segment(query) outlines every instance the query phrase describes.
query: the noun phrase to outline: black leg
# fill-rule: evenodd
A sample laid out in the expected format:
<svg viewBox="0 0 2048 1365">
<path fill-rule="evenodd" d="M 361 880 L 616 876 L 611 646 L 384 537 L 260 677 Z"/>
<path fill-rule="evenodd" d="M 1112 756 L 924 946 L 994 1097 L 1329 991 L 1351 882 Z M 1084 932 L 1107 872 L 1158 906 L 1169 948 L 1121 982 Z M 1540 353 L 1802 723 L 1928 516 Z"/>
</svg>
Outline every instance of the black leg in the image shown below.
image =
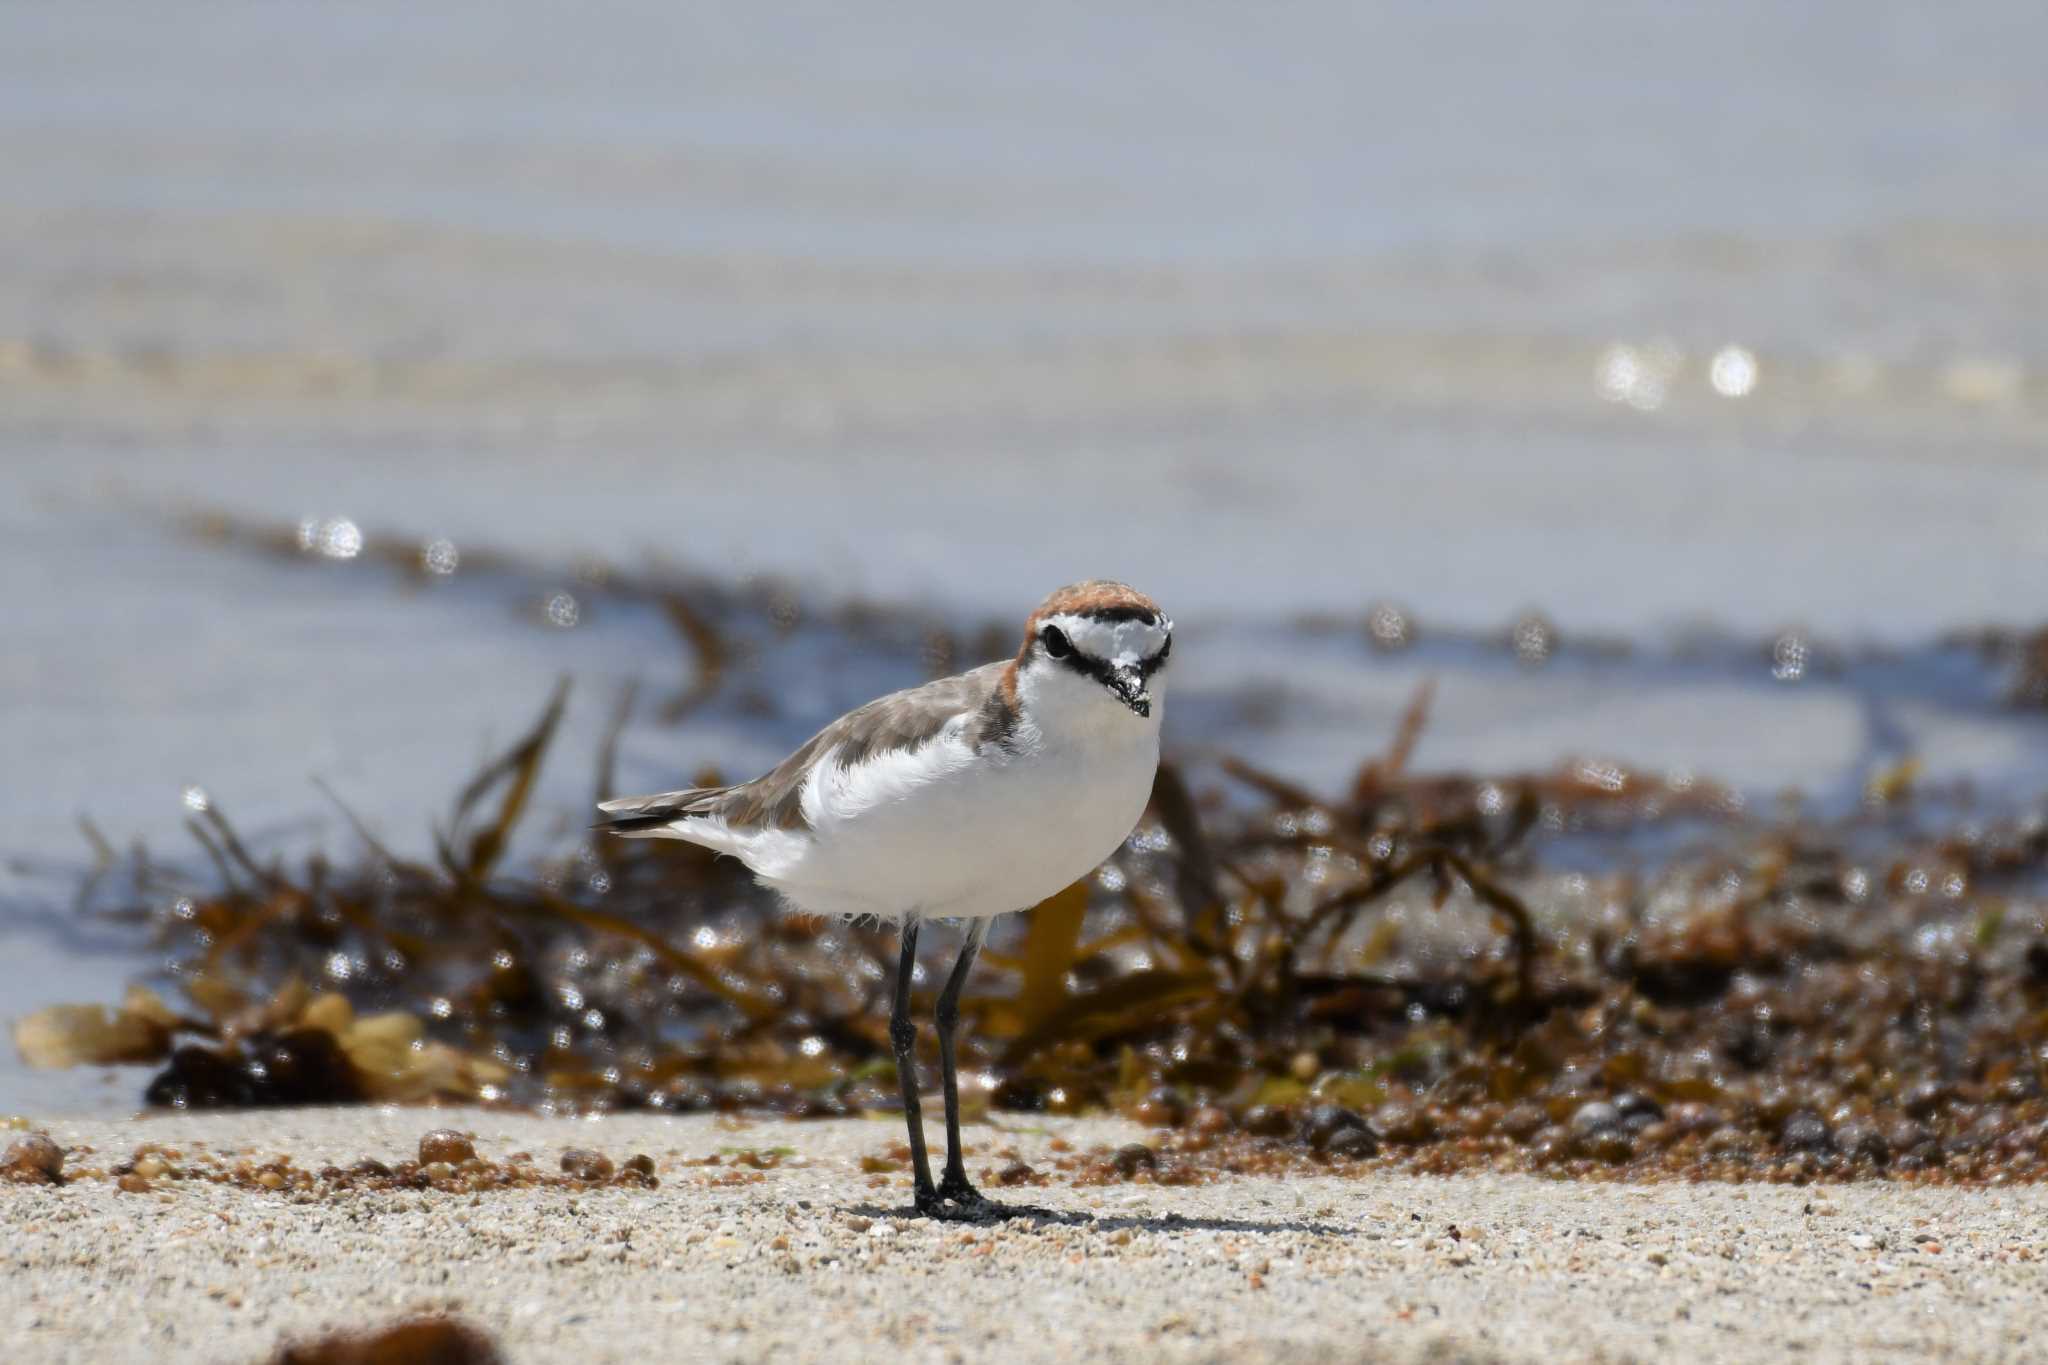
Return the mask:
<svg viewBox="0 0 2048 1365">
<path fill-rule="evenodd" d="M 938 1194 L 962 1206 L 979 1206 L 985 1201 L 970 1182 L 964 1168 L 959 1127 L 959 1105 L 955 1053 L 955 1035 L 958 1023 L 958 1000 L 987 932 L 990 920 L 983 918 L 970 921 L 962 951 L 939 997 L 936 1016 L 942 1068 L 947 1144 L 947 1158 Z"/>
<path fill-rule="evenodd" d="M 931 1179 L 919 1100 L 915 1053 L 916 1029 L 910 1014 L 910 988 L 914 972 L 919 923 L 915 918 L 906 918 L 901 929 L 901 953 L 890 1028 L 914 1168 L 915 1204 L 920 1212 L 930 1214 L 940 1212 L 943 1203 Z"/>
</svg>

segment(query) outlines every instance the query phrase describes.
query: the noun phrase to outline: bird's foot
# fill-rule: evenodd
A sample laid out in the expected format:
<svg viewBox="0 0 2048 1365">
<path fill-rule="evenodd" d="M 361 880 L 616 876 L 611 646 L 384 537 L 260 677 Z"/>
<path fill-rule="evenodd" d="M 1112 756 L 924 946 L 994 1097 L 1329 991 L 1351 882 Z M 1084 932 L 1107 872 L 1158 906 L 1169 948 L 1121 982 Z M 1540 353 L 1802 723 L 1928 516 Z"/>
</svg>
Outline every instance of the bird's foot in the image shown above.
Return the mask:
<svg viewBox="0 0 2048 1365">
<path fill-rule="evenodd" d="M 946 1178 L 937 1188 L 917 1191 L 916 1206 L 918 1214 L 937 1220 L 974 1222 L 1000 1220 L 1021 1212 L 988 1199 L 963 1178 Z"/>
</svg>

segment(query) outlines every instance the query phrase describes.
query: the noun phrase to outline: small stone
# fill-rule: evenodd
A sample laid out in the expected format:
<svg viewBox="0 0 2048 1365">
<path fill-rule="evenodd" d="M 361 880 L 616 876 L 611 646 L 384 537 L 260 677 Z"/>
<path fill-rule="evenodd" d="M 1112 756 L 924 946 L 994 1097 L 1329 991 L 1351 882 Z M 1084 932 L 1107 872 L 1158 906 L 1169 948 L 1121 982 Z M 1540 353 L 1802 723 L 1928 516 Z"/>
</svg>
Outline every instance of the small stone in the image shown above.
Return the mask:
<svg viewBox="0 0 2048 1365">
<path fill-rule="evenodd" d="M 644 1180 L 654 1176 L 655 1168 L 653 1160 L 647 1154 L 639 1153 L 628 1158 L 623 1165 L 624 1172 Z"/>
<path fill-rule="evenodd" d="M 611 1160 L 602 1154 L 588 1149 L 569 1149 L 564 1151 L 560 1159 L 560 1169 L 576 1179 L 595 1182 L 609 1179 L 615 1170 Z"/>
<path fill-rule="evenodd" d="M 359 1177 L 388 1178 L 393 1174 L 391 1168 L 380 1161 L 366 1158 L 358 1161 L 348 1169 L 350 1173 Z"/>
<path fill-rule="evenodd" d="M 996 1178 L 998 1183 L 1005 1186 L 1014 1186 L 1029 1181 L 1036 1174 L 1032 1167 L 1021 1161 L 1012 1161 L 999 1170 Z"/>
<path fill-rule="evenodd" d="M 1346 1128 L 1333 1135 L 1324 1149 L 1326 1154 L 1332 1156 L 1359 1159 L 1370 1157 L 1377 1153 L 1379 1142 L 1367 1128 Z"/>
<path fill-rule="evenodd" d="M 1150 1127 L 1178 1127 L 1185 1117 L 1185 1105 L 1177 1094 L 1169 1088 L 1159 1087 L 1152 1091 L 1135 1109 L 1134 1116 L 1137 1121 Z"/>
<path fill-rule="evenodd" d="M 1338 1134 L 1353 1130 L 1370 1133 L 1365 1119 L 1354 1111 L 1335 1105 L 1323 1105 L 1312 1109 L 1303 1119 L 1300 1134 L 1302 1140 L 1314 1151 L 1327 1151 Z"/>
<path fill-rule="evenodd" d="M 1576 1139 L 1579 1149 L 1592 1158 L 1614 1164 L 1625 1162 L 1634 1155 L 1635 1146 L 1633 1137 L 1623 1128 L 1600 1129 Z"/>
<path fill-rule="evenodd" d="M 1887 1164 L 1891 1157 L 1891 1143 L 1875 1123 L 1864 1120 L 1855 1120 L 1843 1125 L 1835 1134 L 1835 1145 L 1842 1151 L 1881 1166 Z"/>
<path fill-rule="evenodd" d="M 1669 1121 L 1675 1125 L 1681 1134 L 1705 1136 L 1713 1133 L 1725 1126 L 1727 1120 L 1725 1114 L 1715 1106 L 1699 1101 L 1684 1101 L 1673 1106 L 1669 1112 Z"/>
<path fill-rule="evenodd" d="M 14 1183 L 63 1184 L 64 1150 L 45 1134 L 35 1133 L 12 1142 L 0 1158 L 0 1176 Z"/>
<path fill-rule="evenodd" d="M 1916 1118 L 1925 1118 L 1939 1109 L 1949 1100 L 1951 1093 L 1948 1087 L 1936 1081 L 1929 1080 L 1917 1083 L 1907 1089 L 1901 1097 L 1900 1102 L 1906 1113 Z"/>
<path fill-rule="evenodd" d="M 276 1190 L 282 1188 L 285 1183 L 283 1174 L 276 1170 L 265 1170 L 258 1173 L 255 1178 L 257 1183 L 267 1189 Z"/>
<path fill-rule="evenodd" d="M 118 1189 L 126 1193 L 138 1194 L 150 1192 L 153 1188 L 149 1181 L 132 1172 L 119 1177 L 117 1184 Z"/>
<path fill-rule="evenodd" d="M 1284 1107 L 1260 1104 L 1252 1106 L 1245 1110 L 1240 1120 L 1240 1125 L 1244 1131 L 1254 1136 L 1275 1137 L 1286 1135 L 1294 1126 L 1293 1118 Z"/>
<path fill-rule="evenodd" d="M 1384 1142 L 1411 1145 L 1425 1143 L 1435 1136 L 1436 1126 L 1428 1113 L 1420 1105 L 1398 1102 L 1390 1102 L 1375 1109 L 1368 1126 L 1374 1135 Z"/>
<path fill-rule="evenodd" d="M 1112 1166 L 1126 1179 L 1133 1179 L 1141 1169 L 1156 1170 L 1157 1160 L 1152 1148 L 1140 1143 L 1132 1143 L 1119 1148 L 1112 1158 Z"/>
<path fill-rule="evenodd" d="M 1622 1116 L 1618 1107 L 1613 1104 L 1597 1100 L 1584 1103 L 1572 1114 L 1569 1127 L 1576 1138 L 1589 1138 L 1596 1134 L 1619 1127 Z"/>
<path fill-rule="evenodd" d="M 1198 1107 L 1190 1117 L 1190 1125 L 1196 1132 L 1207 1135 L 1215 1135 L 1227 1131 L 1232 1124 L 1228 1112 L 1219 1106 L 1211 1104 Z"/>
<path fill-rule="evenodd" d="M 142 1157 L 136 1161 L 133 1173 L 146 1181 L 151 1181 L 159 1178 L 166 1174 L 169 1168 L 162 1158 L 153 1153 Z"/>
<path fill-rule="evenodd" d="M 423 1167 L 435 1163 L 445 1163 L 452 1167 L 477 1156 L 473 1143 L 467 1135 L 450 1129 L 437 1129 L 424 1134 L 419 1141 L 418 1160 Z"/>
<path fill-rule="evenodd" d="M 1527 1141 L 1528 1148 L 1538 1162 L 1548 1163 L 1570 1156 L 1573 1140 L 1568 1130 L 1563 1125 L 1551 1124 L 1537 1129 Z"/>
<path fill-rule="evenodd" d="M 1614 1106 L 1624 1119 L 1646 1114 L 1651 1121 L 1664 1117 L 1665 1109 L 1653 1098 L 1640 1092 L 1630 1091 L 1617 1096 Z"/>
<path fill-rule="evenodd" d="M 1800 1111 L 1789 1117 L 1781 1130 L 1780 1141 L 1787 1150 L 1818 1152 L 1832 1150 L 1835 1144 L 1833 1135 L 1822 1117 L 1810 1111 Z"/>
<path fill-rule="evenodd" d="M 872 1224 L 873 1219 L 860 1215 L 850 1215 L 844 1220 L 849 1229 L 857 1233 L 866 1232 Z"/>
<path fill-rule="evenodd" d="M 454 1167 L 446 1161 L 433 1161 L 422 1166 L 421 1175 L 430 1182 L 439 1184 L 451 1181 L 456 1173 Z"/>
</svg>

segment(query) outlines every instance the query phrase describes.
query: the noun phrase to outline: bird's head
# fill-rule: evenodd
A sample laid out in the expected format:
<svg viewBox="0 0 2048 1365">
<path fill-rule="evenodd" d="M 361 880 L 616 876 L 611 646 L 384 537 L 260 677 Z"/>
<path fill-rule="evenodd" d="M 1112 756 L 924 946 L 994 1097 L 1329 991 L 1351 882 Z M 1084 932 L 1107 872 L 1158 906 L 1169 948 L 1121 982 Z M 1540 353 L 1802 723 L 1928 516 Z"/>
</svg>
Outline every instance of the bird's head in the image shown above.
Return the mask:
<svg viewBox="0 0 2048 1365">
<path fill-rule="evenodd" d="M 1122 583 L 1094 580 L 1063 587 L 1047 598 L 1030 617 L 1016 661 L 1019 689 L 1049 704 L 1095 710 L 1106 705 L 1156 725 L 1160 718 L 1164 679 L 1172 642 L 1172 624 L 1152 599 Z"/>
</svg>

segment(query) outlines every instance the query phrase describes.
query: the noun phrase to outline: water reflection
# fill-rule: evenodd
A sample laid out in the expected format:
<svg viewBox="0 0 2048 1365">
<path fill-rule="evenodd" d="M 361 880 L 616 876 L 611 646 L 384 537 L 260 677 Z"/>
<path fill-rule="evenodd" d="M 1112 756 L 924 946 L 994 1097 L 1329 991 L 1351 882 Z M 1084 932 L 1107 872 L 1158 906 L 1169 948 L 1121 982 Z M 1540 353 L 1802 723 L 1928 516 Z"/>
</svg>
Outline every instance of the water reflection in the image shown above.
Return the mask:
<svg viewBox="0 0 2048 1365">
<path fill-rule="evenodd" d="M 1596 363 L 1595 378 L 1596 390 L 1608 401 L 1649 413 L 1662 407 L 1683 364 L 1683 354 L 1673 342 L 1661 339 L 1644 346 L 1622 343 L 1611 345 L 1601 353 Z"/>
<path fill-rule="evenodd" d="M 437 538 L 427 542 L 420 551 L 420 563 L 423 571 L 436 576 L 448 576 L 453 574 L 459 566 L 459 552 L 453 541 L 446 538 Z"/>
<path fill-rule="evenodd" d="M 1729 398 L 1746 398 L 1754 390 L 1758 376 L 1758 366 L 1755 354 L 1740 345 L 1727 345 L 1716 352 L 1710 363 L 1709 380 L 1716 393 Z"/>
</svg>

